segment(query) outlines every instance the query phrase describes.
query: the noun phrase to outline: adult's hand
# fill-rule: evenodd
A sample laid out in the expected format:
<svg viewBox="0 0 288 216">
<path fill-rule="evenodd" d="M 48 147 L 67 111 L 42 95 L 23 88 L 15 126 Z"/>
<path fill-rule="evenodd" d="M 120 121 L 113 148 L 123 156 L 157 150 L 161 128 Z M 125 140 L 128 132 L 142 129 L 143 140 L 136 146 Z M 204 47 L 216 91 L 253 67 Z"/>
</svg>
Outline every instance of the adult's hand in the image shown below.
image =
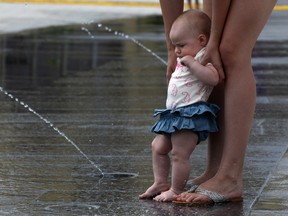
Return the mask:
<svg viewBox="0 0 288 216">
<path fill-rule="evenodd" d="M 206 65 L 206 64 L 210 63 L 215 67 L 218 72 L 219 76 L 219 82 L 221 82 L 225 79 L 225 75 L 224 71 L 220 54 L 218 47 L 218 46 L 209 45 L 209 42 L 206 48 L 205 52 L 200 62 L 202 65 Z"/>
</svg>

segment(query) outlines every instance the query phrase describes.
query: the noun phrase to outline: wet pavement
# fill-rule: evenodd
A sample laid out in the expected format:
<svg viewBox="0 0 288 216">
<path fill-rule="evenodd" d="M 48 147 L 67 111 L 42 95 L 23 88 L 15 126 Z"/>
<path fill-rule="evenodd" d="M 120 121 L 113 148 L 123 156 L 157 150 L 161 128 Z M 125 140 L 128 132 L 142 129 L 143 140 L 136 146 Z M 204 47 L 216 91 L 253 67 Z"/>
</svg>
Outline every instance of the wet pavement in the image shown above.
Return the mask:
<svg viewBox="0 0 288 216">
<path fill-rule="evenodd" d="M 138 200 L 138 194 L 142 193 L 152 182 L 151 152 L 150 145 L 153 135 L 149 130 L 154 121 L 152 115 L 154 108 L 164 107 L 166 93 L 165 70 L 166 49 L 161 16 L 153 16 L 112 20 L 99 23 L 93 22 L 84 24 L 45 28 L 11 34 L 0 35 L 0 91 L 0 165 L 0 215 L 180 215 L 234 215 L 288 215 L 287 155 L 288 101 L 288 44 L 286 26 L 288 18 L 286 12 L 278 11 L 273 13 L 270 22 L 257 43 L 253 53 L 253 63 L 257 85 L 257 104 L 254 123 L 247 152 L 244 171 L 245 197 L 243 203 L 232 203 L 209 206 L 181 206 L 169 203 L 160 203 Z M 191 178 L 200 174 L 204 169 L 207 144 L 203 143 L 197 147 L 191 158 L 192 168 Z M 277 34 L 280 27 L 283 34 Z"/>
</svg>

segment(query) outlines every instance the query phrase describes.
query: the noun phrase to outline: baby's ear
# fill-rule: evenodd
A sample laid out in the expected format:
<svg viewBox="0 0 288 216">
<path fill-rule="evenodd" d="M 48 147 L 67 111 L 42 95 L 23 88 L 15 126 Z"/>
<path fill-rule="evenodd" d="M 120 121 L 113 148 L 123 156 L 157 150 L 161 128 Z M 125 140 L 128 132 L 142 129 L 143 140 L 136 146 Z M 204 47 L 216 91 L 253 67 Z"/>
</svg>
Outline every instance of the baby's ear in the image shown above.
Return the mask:
<svg viewBox="0 0 288 216">
<path fill-rule="evenodd" d="M 207 45 L 208 41 L 208 39 L 205 34 L 200 34 L 198 37 L 199 43 L 200 41 L 201 46 L 203 46 L 203 47 Z"/>
</svg>

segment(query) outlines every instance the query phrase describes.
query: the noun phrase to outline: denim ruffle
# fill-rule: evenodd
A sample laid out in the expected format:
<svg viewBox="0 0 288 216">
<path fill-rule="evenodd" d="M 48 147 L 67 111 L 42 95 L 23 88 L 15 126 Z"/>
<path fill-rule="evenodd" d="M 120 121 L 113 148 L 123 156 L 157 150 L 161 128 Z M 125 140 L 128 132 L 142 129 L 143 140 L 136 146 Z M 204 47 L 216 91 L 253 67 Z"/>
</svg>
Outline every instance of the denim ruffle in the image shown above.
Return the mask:
<svg viewBox="0 0 288 216">
<path fill-rule="evenodd" d="M 172 110 L 173 109 L 156 109 L 154 113 L 154 117 L 160 115 L 160 119 L 155 123 L 151 130 L 151 131 L 159 134 L 166 133 L 170 134 L 176 131 L 183 129 L 189 129 L 197 133 L 198 137 L 198 143 L 205 140 L 210 132 L 216 132 L 219 130 L 216 122 L 216 118 L 219 111 L 219 107 L 217 105 L 204 102 L 199 102 L 183 107 L 176 108 Z"/>
</svg>

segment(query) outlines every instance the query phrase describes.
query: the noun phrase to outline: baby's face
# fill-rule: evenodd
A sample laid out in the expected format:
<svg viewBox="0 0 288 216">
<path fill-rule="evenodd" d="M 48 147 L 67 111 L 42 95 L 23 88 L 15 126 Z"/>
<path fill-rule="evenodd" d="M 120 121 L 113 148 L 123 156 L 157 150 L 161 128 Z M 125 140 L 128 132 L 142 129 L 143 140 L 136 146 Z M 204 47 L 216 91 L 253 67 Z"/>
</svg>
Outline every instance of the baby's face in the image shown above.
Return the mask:
<svg viewBox="0 0 288 216">
<path fill-rule="evenodd" d="M 175 47 L 175 53 L 177 57 L 181 58 L 187 55 L 189 55 L 195 57 L 195 56 L 203 47 L 200 42 L 198 36 L 193 35 L 186 29 L 181 25 L 172 25 L 172 27 L 170 33 L 170 39 L 172 43 Z"/>
</svg>

